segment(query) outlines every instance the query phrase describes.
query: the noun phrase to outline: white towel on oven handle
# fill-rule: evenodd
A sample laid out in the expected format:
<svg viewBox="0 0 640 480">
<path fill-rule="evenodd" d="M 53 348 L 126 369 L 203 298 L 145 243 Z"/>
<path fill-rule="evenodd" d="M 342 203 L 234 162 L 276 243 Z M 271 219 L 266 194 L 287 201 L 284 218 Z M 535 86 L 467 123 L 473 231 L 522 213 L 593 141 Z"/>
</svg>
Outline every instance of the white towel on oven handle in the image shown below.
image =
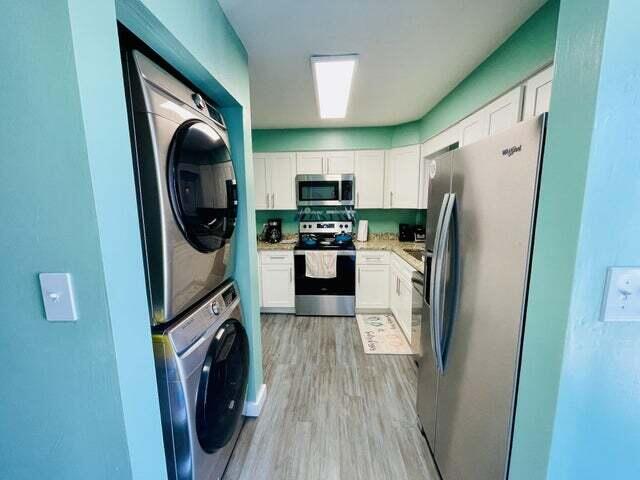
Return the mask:
<svg viewBox="0 0 640 480">
<path fill-rule="evenodd" d="M 310 278 L 325 279 L 335 278 L 337 275 L 337 251 L 328 251 L 314 250 L 312 251 L 305 251 L 305 275 Z"/>
</svg>

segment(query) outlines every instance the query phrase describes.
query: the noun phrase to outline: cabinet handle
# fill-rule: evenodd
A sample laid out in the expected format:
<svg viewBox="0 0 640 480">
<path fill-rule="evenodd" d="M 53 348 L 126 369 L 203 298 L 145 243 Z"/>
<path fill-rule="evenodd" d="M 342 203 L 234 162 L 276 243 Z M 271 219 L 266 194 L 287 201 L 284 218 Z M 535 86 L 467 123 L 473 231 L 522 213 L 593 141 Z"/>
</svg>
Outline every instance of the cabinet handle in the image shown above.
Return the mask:
<svg viewBox="0 0 640 480">
<path fill-rule="evenodd" d="M 393 205 L 393 192 L 390 192 L 390 207 L 394 206 Z"/>
<path fill-rule="evenodd" d="M 266 207 L 269 208 L 269 195 L 267 192 L 266 197 Z"/>
<path fill-rule="evenodd" d="M 362 283 L 361 282 L 361 269 L 358 269 L 358 284 Z"/>
<path fill-rule="evenodd" d="M 289 271 L 289 275 L 290 283 L 292 283 L 293 279 L 292 273 L 292 269 L 290 266 Z"/>
<path fill-rule="evenodd" d="M 279 259 L 284 259 L 287 257 L 283 256 L 270 256 L 268 257 L 272 260 Z"/>
<path fill-rule="evenodd" d="M 275 202 L 274 197 L 275 199 L 275 193 L 272 193 L 271 196 L 271 208 L 274 208 Z"/>
<path fill-rule="evenodd" d="M 357 192 L 356 195 L 356 205 L 359 206 L 360 206 L 359 197 L 359 192 Z"/>
</svg>

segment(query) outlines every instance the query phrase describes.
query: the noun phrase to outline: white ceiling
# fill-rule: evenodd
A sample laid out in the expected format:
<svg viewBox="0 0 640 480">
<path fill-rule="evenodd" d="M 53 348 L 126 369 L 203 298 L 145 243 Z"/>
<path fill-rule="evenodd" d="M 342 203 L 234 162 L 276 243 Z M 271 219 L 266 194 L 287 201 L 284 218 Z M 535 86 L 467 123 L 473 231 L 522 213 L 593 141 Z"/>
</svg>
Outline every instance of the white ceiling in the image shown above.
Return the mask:
<svg viewBox="0 0 640 480">
<path fill-rule="evenodd" d="M 218 0 L 248 51 L 250 63 L 252 123 L 254 128 L 270 128 L 391 125 L 420 118 L 480 63 L 547 0 L 309 0 Z M 319 120 L 309 58 L 312 54 L 336 54 L 357 52 L 360 56 L 346 120 Z"/>
</svg>

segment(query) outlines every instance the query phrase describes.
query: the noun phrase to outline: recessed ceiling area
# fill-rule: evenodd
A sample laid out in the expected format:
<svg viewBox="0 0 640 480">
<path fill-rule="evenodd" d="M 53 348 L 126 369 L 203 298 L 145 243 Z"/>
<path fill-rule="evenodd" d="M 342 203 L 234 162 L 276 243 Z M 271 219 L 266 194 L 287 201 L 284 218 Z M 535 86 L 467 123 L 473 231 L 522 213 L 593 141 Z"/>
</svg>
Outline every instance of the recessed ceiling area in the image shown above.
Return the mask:
<svg viewBox="0 0 640 480">
<path fill-rule="evenodd" d="M 319 2 L 292 0 L 218 0 L 248 51 L 251 83 L 252 128 L 289 128 L 392 125 L 417 119 L 429 110 L 476 67 L 547 0 L 404 0 L 393 2 L 374 0 L 326 0 Z M 310 62 L 311 55 L 327 55 L 357 53 L 359 57 L 346 118 L 339 120 L 323 120 L 319 117 Z"/>
</svg>

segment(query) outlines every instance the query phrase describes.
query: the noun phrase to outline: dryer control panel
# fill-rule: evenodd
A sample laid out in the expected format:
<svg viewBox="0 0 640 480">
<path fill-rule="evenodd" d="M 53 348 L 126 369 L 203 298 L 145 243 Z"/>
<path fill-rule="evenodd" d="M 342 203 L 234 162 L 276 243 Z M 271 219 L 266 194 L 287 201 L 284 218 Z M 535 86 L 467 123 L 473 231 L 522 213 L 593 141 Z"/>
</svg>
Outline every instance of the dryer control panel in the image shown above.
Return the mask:
<svg viewBox="0 0 640 480">
<path fill-rule="evenodd" d="M 197 342 L 207 331 L 220 321 L 225 321 L 233 309 L 237 304 L 238 298 L 236 285 L 231 282 L 213 295 L 204 300 L 181 320 L 177 320 L 176 324 L 166 330 L 165 334 L 170 338 L 176 353 L 180 354 Z"/>
</svg>

